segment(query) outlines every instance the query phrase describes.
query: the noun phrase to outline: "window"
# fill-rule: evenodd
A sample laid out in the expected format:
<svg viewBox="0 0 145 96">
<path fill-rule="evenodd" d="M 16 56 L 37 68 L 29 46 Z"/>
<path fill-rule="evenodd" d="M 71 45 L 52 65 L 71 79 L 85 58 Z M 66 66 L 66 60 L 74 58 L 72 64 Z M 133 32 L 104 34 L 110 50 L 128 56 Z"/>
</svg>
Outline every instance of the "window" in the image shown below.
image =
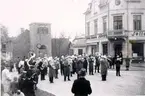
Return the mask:
<svg viewBox="0 0 145 96">
<path fill-rule="evenodd" d="M 103 19 L 103 33 L 106 33 L 107 29 L 107 21 L 105 16 Z"/>
<path fill-rule="evenodd" d="M 78 55 L 82 55 L 83 53 L 83 49 L 78 49 Z"/>
<path fill-rule="evenodd" d="M 134 30 L 141 30 L 141 15 L 134 15 L 133 18 L 133 25 L 134 23 L 133 27 L 134 25 Z"/>
<path fill-rule="evenodd" d="M 48 34 L 48 28 L 46 27 L 40 27 L 37 29 L 37 33 L 40 34 Z"/>
<path fill-rule="evenodd" d="M 114 30 L 116 30 L 123 29 L 122 18 L 122 16 L 114 16 Z"/>
<path fill-rule="evenodd" d="M 88 22 L 87 25 L 87 30 L 89 36 L 90 34 L 90 22 Z"/>
<path fill-rule="evenodd" d="M 94 30 L 95 36 L 98 32 L 98 23 L 97 25 L 98 21 L 96 20 L 94 20 Z"/>
<path fill-rule="evenodd" d="M 98 4 L 97 6 L 97 1 L 94 1 L 94 14 L 97 14 Z"/>
<path fill-rule="evenodd" d="M 6 44 L 2 44 L 2 49 L 5 50 L 6 50 Z"/>
</svg>

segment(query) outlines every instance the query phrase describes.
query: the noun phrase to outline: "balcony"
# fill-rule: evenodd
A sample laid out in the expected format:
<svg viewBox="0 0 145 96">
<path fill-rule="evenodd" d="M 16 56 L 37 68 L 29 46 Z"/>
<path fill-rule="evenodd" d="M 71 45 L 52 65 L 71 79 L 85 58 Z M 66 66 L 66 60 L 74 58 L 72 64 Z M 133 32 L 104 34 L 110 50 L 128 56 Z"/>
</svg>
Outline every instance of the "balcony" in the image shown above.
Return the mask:
<svg viewBox="0 0 145 96">
<path fill-rule="evenodd" d="M 113 38 L 123 38 L 128 36 L 126 31 L 124 30 L 112 30 L 108 32 L 107 35 L 108 39 Z"/>
<path fill-rule="evenodd" d="M 129 39 L 132 40 L 145 40 L 145 30 L 137 30 L 139 31 L 135 30 L 137 31 L 130 31 L 129 34 Z"/>
<path fill-rule="evenodd" d="M 141 2 L 141 0 L 126 0 L 126 2 L 133 2 L 131 3 Z"/>
<path fill-rule="evenodd" d="M 100 33 L 99 35 L 98 33 L 98 38 L 107 38 L 107 33 Z"/>
<path fill-rule="evenodd" d="M 90 35 L 85 37 L 87 38 L 85 39 L 92 39 L 97 38 L 97 35 Z"/>
</svg>

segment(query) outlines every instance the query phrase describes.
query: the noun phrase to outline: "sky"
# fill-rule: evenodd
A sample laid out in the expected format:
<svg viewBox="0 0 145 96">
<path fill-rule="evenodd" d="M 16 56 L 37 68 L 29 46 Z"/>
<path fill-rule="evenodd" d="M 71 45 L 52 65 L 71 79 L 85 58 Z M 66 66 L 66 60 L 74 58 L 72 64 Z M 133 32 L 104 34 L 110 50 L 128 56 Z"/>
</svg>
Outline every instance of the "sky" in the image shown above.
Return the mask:
<svg viewBox="0 0 145 96">
<path fill-rule="evenodd" d="M 8 30 L 9 36 L 17 36 L 20 32 L 20 28 L 24 28 L 29 29 L 29 24 L 33 22 L 38 22 L 51 23 L 51 32 L 53 37 L 58 37 L 60 33 L 64 33 L 66 36 L 70 36 L 72 38 L 76 36 L 77 35 L 83 34 L 85 31 L 85 15 L 83 14 L 86 10 L 88 7 L 88 3 L 91 1 L 89 0 L 0 0 L 0 24 L 4 25 L 4 26 L 8 27 Z"/>
</svg>

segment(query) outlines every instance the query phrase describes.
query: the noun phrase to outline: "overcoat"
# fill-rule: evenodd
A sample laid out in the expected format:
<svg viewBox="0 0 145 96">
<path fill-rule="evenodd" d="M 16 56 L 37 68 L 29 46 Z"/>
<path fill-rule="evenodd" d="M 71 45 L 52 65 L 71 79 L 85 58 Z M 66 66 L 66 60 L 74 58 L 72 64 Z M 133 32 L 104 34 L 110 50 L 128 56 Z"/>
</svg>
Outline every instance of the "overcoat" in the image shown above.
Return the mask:
<svg viewBox="0 0 145 96">
<path fill-rule="evenodd" d="M 107 75 L 108 64 L 107 59 L 100 59 L 101 69 L 101 75 Z"/>
<path fill-rule="evenodd" d="M 54 69 L 53 65 L 54 66 L 54 63 L 53 62 L 49 62 L 48 64 L 49 70 L 49 74 L 48 72 L 49 77 L 54 77 L 55 73 Z M 53 64 L 49 64 L 52 63 L 53 63 Z"/>
<path fill-rule="evenodd" d="M 74 92 L 74 96 L 89 96 L 87 95 L 92 93 L 92 91 L 91 86 L 89 81 L 84 78 L 80 78 L 76 80 L 75 80 L 73 84 L 72 89 L 71 90 L 73 94 Z"/>
</svg>

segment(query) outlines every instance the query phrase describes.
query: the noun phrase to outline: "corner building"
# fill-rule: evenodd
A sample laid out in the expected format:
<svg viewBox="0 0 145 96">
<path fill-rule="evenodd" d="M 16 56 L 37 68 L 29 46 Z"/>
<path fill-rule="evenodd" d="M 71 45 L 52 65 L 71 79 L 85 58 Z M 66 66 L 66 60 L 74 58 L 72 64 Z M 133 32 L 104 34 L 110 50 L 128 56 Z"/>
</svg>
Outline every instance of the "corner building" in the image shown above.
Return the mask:
<svg viewBox="0 0 145 96">
<path fill-rule="evenodd" d="M 128 55 L 130 58 L 134 58 L 134 60 L 144 61 L 145 53 L 145 0 L 92 0 L 87 10 L 84 14 L 85 14 L 85 34 L 87 47 L 86 48 L 86 53 L 89 54 L 93 54 L 97 52 L 108 55 L 114 56 L 116 52 L 122 52 L 125 59 Z"/>
<path fill-rule="evenodd" d="M 30 26 L 30 51 L 35 52 L 37 57 L 40 57 L 38 56 L 42 57 L 46 54 L 49 56 L 51 56 L 51 24 L 47 23 L 32 23 L 28 26 Z"/>
</svg>

